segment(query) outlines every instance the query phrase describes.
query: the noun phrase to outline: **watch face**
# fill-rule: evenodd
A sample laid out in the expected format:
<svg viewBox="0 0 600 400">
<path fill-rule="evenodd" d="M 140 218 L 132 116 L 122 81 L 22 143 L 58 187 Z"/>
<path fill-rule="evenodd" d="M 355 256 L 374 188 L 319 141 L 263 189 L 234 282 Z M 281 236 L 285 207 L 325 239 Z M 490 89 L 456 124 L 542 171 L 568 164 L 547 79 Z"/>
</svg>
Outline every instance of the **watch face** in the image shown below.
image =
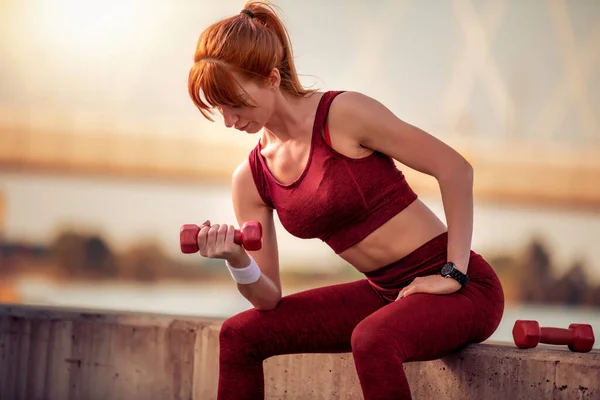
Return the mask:
<svg viewBox="0 0 600 400">
<path fill-rule="evenodd" d="M 446 263 L 443 267 L 441 271 L 441 274 L 444 276 L 448 275 L 452 271 L 453 267 L 452 263 Z"/>
</svg>

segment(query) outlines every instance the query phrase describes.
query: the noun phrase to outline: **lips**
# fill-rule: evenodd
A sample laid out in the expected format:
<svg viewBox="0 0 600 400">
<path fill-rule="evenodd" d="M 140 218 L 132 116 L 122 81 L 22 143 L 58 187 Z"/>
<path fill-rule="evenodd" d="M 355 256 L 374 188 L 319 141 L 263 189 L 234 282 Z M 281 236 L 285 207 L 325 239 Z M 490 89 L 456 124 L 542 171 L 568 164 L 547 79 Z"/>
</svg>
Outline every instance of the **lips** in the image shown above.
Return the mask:
<svg viewBox="0 0 600 400">
<path fill-rule="evenodd" d="M 244 130 L 249 126 L 250 122 L 247 123 L 247 124 L 242 127 L 238 128 L 235 128 L 239 130 Z"/>
</svg>

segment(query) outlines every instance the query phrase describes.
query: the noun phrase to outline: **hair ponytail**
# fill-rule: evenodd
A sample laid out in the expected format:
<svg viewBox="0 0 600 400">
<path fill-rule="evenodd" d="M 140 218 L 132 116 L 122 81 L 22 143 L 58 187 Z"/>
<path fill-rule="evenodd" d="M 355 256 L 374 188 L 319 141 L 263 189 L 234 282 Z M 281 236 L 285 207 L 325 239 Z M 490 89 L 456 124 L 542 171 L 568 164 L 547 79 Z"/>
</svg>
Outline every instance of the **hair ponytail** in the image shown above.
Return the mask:
<svg viewBox="0 0 600 400">
<path fill-rule="evenodd" d="M 297 74 L 293 58 L 293 53 L 289 34 L 282 21 L 278 16 L 275 10 L 275 6 L 265 2 L 257 1 L 248 1 L 244 8 L 252 12 L 257 20 L 276 34 L 282 46 L 282 50 L 279 63 L 277 67 L 280 71 L 282 88 L 288 92 L 299 96 L 303 96 L 313 92 L 305 89 L 301 84 Z"/>
<path fill-rule="evenodd" d="M 291 44 L 287 30 L 275 10 L 275 6 L 265 1 L 248 1 L 239 14 L 220 21 L 208 27 L 200 36 L 194 57 L 194 64 L 191 69 L 188 80 L 188 87 L 191 98 L 206 118 L 212 121 L 210 110 L 217 105 L 253 106 L 250 102 L 240 95 L 239 85 L 232 74 L 236 72 L 248 78 L 266 79 L 275 67 L 279 70 L 281 78 L 280 88 L 293 96 L 303 97 L 316 91 L 305 89 L 301 84 L 296 71 Z M 201 94 L 205 95 L 203 100 Z"/>
</svg>

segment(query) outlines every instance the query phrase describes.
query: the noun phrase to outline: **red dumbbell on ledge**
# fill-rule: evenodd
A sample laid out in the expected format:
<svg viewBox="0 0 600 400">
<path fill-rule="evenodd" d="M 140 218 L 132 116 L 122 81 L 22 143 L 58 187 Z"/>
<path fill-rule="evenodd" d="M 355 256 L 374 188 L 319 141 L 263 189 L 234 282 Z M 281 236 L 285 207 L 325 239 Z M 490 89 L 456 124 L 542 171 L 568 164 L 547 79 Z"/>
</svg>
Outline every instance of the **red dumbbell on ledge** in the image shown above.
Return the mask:
<svg viewBox="0 0 600 400">
<path fill-rule="evenodd" d="M 241 245 L 248 251 L 253 251 L 260 250 L 262 246 L 262 226 L 259 222 L 254 221 L 244 223 L 241 229 L 236 229 L 234 233 L 234 243 Z M 183 224 L 180 230 L 180 247 L 182 252 L 186 254 L 195 253 L 199 251 L 197 239 L 201 226 L 193 224 Z"/>
<path fill-rule="evenodd" d="M 592 350 L 595 341 L 592 326 L 588 324 L 571 324 L 568 329 L 540 327 L 537 321 L 517 320 L 514 325 L 512 333 L 516 345 L 520 348 L 531 348 L 536 347 L 539 343 L 557 345 L 567 345 L 572 352 L 588 352 Z"/>
</svg>

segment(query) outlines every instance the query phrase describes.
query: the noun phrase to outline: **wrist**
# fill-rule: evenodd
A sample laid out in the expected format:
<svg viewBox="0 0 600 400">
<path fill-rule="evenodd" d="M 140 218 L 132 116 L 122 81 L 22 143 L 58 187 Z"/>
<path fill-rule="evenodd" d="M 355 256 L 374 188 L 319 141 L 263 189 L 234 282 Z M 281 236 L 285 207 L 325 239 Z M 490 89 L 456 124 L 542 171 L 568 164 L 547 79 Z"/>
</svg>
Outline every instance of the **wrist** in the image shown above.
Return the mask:
<svg viewBox="0 0 600 400">
<path fill-rule="evenodd" d="M 456 269 L 465 274 L 467 273 L 469 261 L 470 261 L 470 257 L 468 256 L 465 257 L 461 256 L 456 256 L 455 254 L 455 256 L 447 258 L 446 263 L 450 262 L 453 263 Z"/>
<path fill-rule="evenodd" d="M 452 279 L 458 283 L 462 287 L 468 284 L 469 280 L 469 276 L 458 269 L 454 263 L 450 261 L 445 263 L 440 272 L 441 276 L 447 279 Z"/>
<path fill-rule="evenodd" d="M 261 275 L 261 271 L 254 259 L 249 255 L 247 255 L 249 262 L 246 264 L 237 264 L 243 266 L 239 267 L 234 267 L 227 259 L 225 263 L 228 269 L 234 280 L 239 284 L 246 284 L 244 285 L 252 284 L 256 282 L 260 279 Z"/>
<path fill-rule="evenodd" d="M 251 262 L 250 256 L 245 252 L 242 252 L 241 254 L 234 256 L 236 257 L 231 257 L 226 260 L 229 266 L 233 268 L 244 268 L 248 266 Z"/>
<path fill-rule="evenodd" d="M 444 277 L 442 276 L 440 277 L 446 281 L 448 285 L 452 285 L 452 286 L 455 290 L 456 291 L 460 290 L 463 286 L 463 285 L 454 279 L 453 279 L 449 277 Z"/>
</svg>

